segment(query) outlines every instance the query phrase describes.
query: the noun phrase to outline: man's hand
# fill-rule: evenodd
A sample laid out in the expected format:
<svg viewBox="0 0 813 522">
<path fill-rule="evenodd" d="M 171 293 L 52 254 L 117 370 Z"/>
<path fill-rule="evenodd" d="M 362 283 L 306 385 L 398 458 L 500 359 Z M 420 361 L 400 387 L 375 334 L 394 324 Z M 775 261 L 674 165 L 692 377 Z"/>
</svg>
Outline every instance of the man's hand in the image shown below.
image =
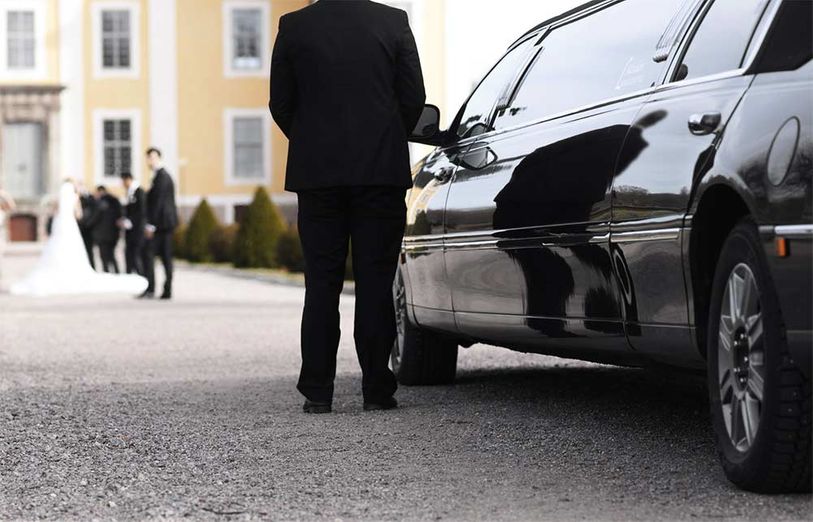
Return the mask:
<svg viewBox="0 0 813 522">
<path fill-rule="evenodd" d="M 145 238 L 148 239 L 153 239 L 153 238 L 155 234 L 156 227 L 152 225 L 146 225 L 145 230 Z"/>
</svg>

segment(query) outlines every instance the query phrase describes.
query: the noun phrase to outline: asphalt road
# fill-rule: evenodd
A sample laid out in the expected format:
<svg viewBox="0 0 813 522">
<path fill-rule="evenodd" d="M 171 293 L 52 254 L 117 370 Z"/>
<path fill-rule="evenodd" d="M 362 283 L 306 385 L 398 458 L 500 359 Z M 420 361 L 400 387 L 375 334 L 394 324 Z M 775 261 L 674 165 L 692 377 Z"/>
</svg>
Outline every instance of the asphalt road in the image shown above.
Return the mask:
<svg viewBox="0 0 813 522">
<path fill-rule="evenodd" d="M 143 519 L 148 518 L 325 520 L 806 520 L 811 518 L 811 496 L 760 496 L 738 491 L 726 482 L 714 455 L 703 383 L 688 377 L 578 363 L 479 346 L 461 352 L 459 379 L 455 386 L 400 389 L 401 408 L 393 412 L 362 413 L 359 376 L 352 344 L 352 296 L 343 298 L 343 335 L 334 415 L 304 416 L 294 387 L 298 366 L 298 323 L 303 290 L 193 271 L 179 272 L 175 302 L 136 302 L 123 296 L 37 300 L 0 295 L 0 519 Z M 21 275 L 33 259 L 19 256 L 6 260 L 6 285 Z"/>
</svg>

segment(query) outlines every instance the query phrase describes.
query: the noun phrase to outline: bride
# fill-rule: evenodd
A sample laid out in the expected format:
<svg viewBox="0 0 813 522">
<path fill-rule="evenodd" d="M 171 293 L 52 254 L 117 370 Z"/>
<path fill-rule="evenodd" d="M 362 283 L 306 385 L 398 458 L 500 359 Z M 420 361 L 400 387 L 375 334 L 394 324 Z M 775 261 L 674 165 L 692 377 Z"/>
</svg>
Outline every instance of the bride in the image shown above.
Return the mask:
<svg viewBox="0 0 813 522">
<path fill-rule="evenodd" d="M 80 294 L 120 293 L 136 295 L 142 293 L 147 287 L 147 280 L 136 275 L 97 274 L 90 265 L 76 219 L 78 196 L 74 183 L 67 179 L 60 188 L 57 213 L 52 224 L 52 232 L 36 265 L 32 271 L 25 279 L 11 287 L 10 292 L 15 295 L 42 296 Z"/>
</svg>

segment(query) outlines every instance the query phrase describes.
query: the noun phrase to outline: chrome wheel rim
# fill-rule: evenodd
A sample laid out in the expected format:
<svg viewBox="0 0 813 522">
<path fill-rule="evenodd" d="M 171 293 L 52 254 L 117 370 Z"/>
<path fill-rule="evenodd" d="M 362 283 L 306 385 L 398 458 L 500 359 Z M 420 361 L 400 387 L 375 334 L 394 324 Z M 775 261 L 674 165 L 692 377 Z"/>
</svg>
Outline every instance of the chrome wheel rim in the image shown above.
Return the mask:
<svg viewBox="0 0 813 522">
<path fill-rule="evenodd" d="M 729 437 L 734 447 L 740 452 L 747 452 L 755 440 L 760 423 L 764 394 L 765 360 L 763 320 L 759 291 L 753 272 L 747 264 L 738 264 L 730 273 L 723 297 L 720 320 L 718 346 L 718 381 L 723 417 Z"/>
<path fill-rule="evenodd" d="M 402 276 L 399 271 L 396 276 L 393 286 L 393 300 L 395 308 L 396 328 L 397 335 L 392 352 L 392 360 L 394 369 L 396 369 L 401 365 L 402 352 L 402 348 L 404 344 L 405 331 L 407 318 L 406 315 L 406 299 L 405 288 Z"/>
</svg>

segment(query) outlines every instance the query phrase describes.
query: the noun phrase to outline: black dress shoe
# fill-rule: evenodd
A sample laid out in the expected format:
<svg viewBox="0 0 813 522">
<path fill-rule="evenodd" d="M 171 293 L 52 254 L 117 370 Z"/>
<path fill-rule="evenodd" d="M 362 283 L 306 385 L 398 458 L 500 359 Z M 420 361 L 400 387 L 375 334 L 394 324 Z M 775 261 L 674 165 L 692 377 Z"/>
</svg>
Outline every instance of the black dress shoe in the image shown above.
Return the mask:
<svg viewBox="0 0 813 522">
<path fill-rule="evenodd" d="M 330 403 L 313 402 L 309 400 L 306 400 L 303 407 L 303 412 L 309 414 L 326 414 L 332 412 L 332 404 Z"/>
<path fill-rule="evenodd" d="M 147 291 L 145 291 L 145 292 L 138 296 L 137 299 L 152 299 L 155 297 L 153 292 Z"/>
<path fill-rule="evenodd" d="M 364 405 L 363 407 L 364 411 L 379 411 L 396 409 L 398 407 L 398 403 L 394 397 L 390 397 L 383 400 L 369 401 L 365 401 Z"/>
<path fill-rule="evenodd" d="M 171 300 L 172 298 L 172 294 L 168 292 L 164 292 L 160 297 L 161 300 Z"/>
</svg>

